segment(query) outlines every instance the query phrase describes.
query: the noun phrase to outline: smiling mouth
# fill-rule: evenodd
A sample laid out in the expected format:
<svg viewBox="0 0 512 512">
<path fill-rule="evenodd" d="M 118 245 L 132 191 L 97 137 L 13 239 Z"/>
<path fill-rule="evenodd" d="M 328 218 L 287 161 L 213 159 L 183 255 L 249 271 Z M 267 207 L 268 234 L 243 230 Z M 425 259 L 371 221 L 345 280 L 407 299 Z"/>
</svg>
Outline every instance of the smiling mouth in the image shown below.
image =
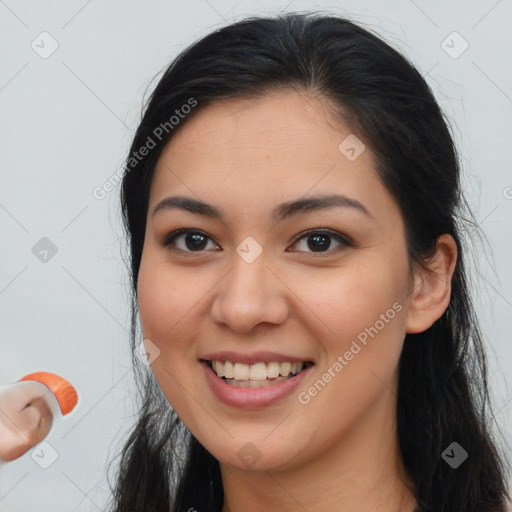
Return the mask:
<svg viewBox="0 0 512 512">
<path fill-rule="evenodd" d="M 235 387 L 254 388 L 266 387 L 293 378 L 315 364 L 311 361 L 297 362 L 272 362 L 266 363 L 262 362 L 250 365 L 242 363 L 234 363 L 229 361 L 205 360 L 200 360 L 209 366 L 215 374 L 228 384 Z"/>
</svg>

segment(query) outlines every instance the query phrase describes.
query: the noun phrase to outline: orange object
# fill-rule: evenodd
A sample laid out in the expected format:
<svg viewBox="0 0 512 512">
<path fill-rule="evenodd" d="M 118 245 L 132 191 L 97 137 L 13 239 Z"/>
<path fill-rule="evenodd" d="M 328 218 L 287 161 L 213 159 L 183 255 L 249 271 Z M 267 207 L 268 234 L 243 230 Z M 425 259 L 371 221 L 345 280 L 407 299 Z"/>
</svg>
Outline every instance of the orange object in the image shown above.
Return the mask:
<svg viewBox="0 0 512 512">
<path fill-rule="evenodd" d="M 74 408 L 78 401 L 78 395 L 74 387 L 65 379 L 55 374 L 47 372 L 34 372 L 36 373 L 29 374 L 21 378 L 20 381 L 34 381 L 39 382 L 47 386 L 56 397 L 63 415 L 70 413 Z"/>
</svg>

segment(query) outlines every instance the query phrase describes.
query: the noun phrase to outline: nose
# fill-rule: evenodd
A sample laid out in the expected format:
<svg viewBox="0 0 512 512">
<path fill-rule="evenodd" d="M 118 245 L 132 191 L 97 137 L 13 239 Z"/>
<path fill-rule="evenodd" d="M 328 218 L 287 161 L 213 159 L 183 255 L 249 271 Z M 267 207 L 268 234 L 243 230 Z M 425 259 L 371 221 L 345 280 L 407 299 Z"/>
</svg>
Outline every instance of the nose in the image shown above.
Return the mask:
<svg viewBox="0 0 512 512">
<path fill-rule="evenodd" d="M 232 330 L 241 333 L 247 333 L 265 323 L 278 325 L 284 322 L 288 316 L 287 289 L 283 283 L 267 265 L 267 261 L 263 254 L 250 264 L 236 254 L 234 255 L 232 269 L 218 285 L 217 293 L 213 302 L 211 312 L 212 317 L 215 322 L 227 326 Z"/>
</svg>

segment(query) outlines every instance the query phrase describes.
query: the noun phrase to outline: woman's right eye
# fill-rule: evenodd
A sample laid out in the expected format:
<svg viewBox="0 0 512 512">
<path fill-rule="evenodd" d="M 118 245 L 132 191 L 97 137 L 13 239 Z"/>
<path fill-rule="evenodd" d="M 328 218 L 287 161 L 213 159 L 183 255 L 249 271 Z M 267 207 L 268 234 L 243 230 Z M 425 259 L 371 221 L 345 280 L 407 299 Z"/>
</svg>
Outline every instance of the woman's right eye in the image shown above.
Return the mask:
<svg viewBox="0 0 512 512">
<path fill-rule="evenodd" d="M 207 240 L 212 240 L 209 236 L 202 232 L 197 230 L 187 229 L 181 229 L 173 232 L 166 236 L 161 246 L 168 247 L 172 250 L 191 253 L 196 252 L 201 252 L 207 247 Z M 181 247 L 177 246 L 181 242 Z M 216 244 L 214 244 L 217 248 Z"/>
</svg>

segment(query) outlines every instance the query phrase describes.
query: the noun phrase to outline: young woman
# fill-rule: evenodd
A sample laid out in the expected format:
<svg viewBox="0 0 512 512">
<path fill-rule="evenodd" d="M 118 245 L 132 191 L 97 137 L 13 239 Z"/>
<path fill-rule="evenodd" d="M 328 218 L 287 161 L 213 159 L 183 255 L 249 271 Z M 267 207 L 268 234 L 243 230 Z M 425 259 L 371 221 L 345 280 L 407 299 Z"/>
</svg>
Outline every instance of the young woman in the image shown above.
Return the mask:
<svg viewBox="0 0 512 512">
<path fill-rule="evenodd" d="M 142 339 L 150 367 L 133 358 L 140 382 L 140 416 L 122 452 L 112 509 L 117 512 L 151 511 L 244 512 L 258 511 L 505 512 L 507 466 L 490 420 L 485 358 L 478 323 L 468 289 L 462 219 L 467 217 L 456 150 L 442 113 L 424 79 L 407 60 L 378 37 L 347 20 L 327 15 L 288 14 L 273 18 L 251 18 L 213 32 L 187 49 L 169 66 L 151 96 L 131 148 L 122 185 L 122 209 L 130 247 L 133 296 L 132 339 L 134 353 L 140 353 Z"/>
</svg>

